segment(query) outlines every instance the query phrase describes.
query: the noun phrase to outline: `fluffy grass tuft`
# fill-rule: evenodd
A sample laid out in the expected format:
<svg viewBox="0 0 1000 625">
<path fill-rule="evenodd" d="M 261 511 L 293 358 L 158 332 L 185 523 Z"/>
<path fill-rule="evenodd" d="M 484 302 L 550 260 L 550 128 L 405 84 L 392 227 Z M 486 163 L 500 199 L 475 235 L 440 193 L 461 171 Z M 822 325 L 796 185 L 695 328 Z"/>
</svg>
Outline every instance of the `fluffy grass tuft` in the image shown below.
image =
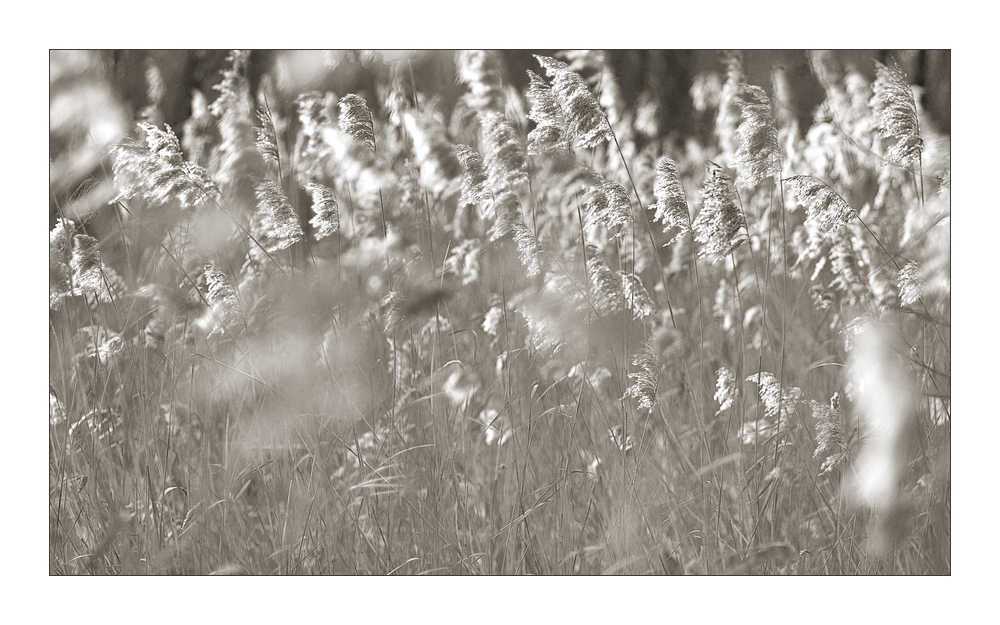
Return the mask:
<svg viewBox="0 0 1000 625">
<path fill-rule="evenodd" d="M 905 165 L 918 160 L 921 154 L 923 143 L 919 129 L 919 122 L 913 94 L 904 74 L 897 64 L 893 64 L 891 68 L 876 62 L 876 78 L 871 104 L 876 116 L 875 126 L 881 137 L 896 140 L 886 153 L 886 157 L 891 161 Z"/>
</svg>

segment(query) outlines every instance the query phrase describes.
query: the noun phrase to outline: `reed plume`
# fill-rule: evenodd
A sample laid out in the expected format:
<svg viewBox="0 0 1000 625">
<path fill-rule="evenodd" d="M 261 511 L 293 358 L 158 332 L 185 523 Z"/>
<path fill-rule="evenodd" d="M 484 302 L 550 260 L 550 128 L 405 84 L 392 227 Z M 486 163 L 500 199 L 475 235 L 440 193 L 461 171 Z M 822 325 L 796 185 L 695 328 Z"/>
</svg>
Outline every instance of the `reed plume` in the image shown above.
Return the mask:
<svg viewBox="0 0 1000 625">
<path fill-rule="evenodd" d="M 634 319 L 642 319 L 651 315 L 656 309 L 655 304 L 639 277 L 633 273 L 627 272 L 620 272 L 622 284 L 622 292 L 626 306 L 632 313 Z"/>
<path fill-rule="evenodd" d="M 857 217 L 857 212 L 837 193 L 831 188 L 820 180 L 811 176 L 794 176 L 784 180 L 790 183 L 793 192 L 807 209 L 807 218 L 818 224 L 822 232 L 827 233 L 849 223 Z"/>
<path fill-rule="evenodd" d="M 591 305 L 598 316 L 604 317 L 621 311 L 623 302 L 622 281 L 618 273 L 610 268 L 596 249 L 592 248 L 589 252 L 586 266 L 591 288 L 590 291 Z"/>
<path fill-rule="evenodd" d="M 509 190 L 505 190 L 496 196 L 493 209 L 494 215 L 494 222 L 489 231 L 490 240 L 496 241 L 506 237 L 513 232 L 514 225 L 523 221 L 521 213 L 521 205 L 515 193 Z"/>
<path fill-rule="evenodd" d="M 512 225 L 513 236 L 516 243 L 520 259 L 525 268 L 528 276 L 534 276 L 539 274 L 541 270 L 541 257 L 543 250 L 541 244 L 531 231 L 523 224 L 523 223 L 517 222 Z"/>
<path fill-rule="evenodd" d="M 49 297 L 50 309 L 58 310 L 62 303 L 72 290 L 72 276 L 69 264 L 75 227 L 71 221 L 59 218 L 50 233 L 49 256 L 50 293 Z"/>
<path fill-rule="evenodd" d="M 485 152 L 484 156 L 486 164 L 492 183 L 496 189 L 506 186 L 512 188 L 516 185 L 527 181 L 527 164 L 525 155 L 515 131 L 509 120 L 503 114 L 488 112 L 481 116 L 481 120 Z"/>
<path fill-rule="evenodd" d="M 643 344 L 641 349 L 632 357 L 631 364 L 639 370 L 627 374 L 628 379 L 632 380 L 632 384 L 626 389 L 624 397 L 633 397 L 638 401 L 640 408 L 650 412 L 654 410 L 657 399 L 658 381 L 660 365 L 660 361 L 651 344 L 648 340 Z"/>
<path fill-rule="evenodd" d="M 811 400 L 803 402 L 811 408 L 813 417 L 816 421 L 817 425 L 816 448 L 812 457 L 818 457 L 822 454 L 826 454 L 820 468 L 820 477 L 830 472 L 847 457 L 847 446 L 838 409 L 839 405 L 839 396 L 835 393 L 829 405 Z"/>
<path fill-rule="evenodd" d="M 733 164 L 740 172 L 736 182 L 746 188 L 752 188 L 768 177 L 780 174 L 780 148 L 777 131 L 773 117 L 770 102 L 762 88 L 753 85 L 741 84 L 744 97 L 740 102 L 741 112 L 741 120 L 736 132 L 738 143 L 738 147 L 733 159 Z"/>
<path fill-rule="evenodd" d="M 772 374 L 768 372 L 750 375 L 746 380 L 758 385 L 760 399 L 765 408 L 765 416 L 769 418 L 779 416 L 783 419 L 795 412 L 795 408 L 801 396 L 801 390 L 797 387 L 786 389 L 780 386 L 778 379 Z"/>
<path fill-rule="evenodd" d="M 88 235 L 79 234 L 74 236 L 72 257 L 69 265 L 73 273 L 72 281 L 74 294 L 96 293 L 102 289 L 101 264 L 101 255 L 98 249 L 98 240 Z"/>
<path fill-rule="evenodd" d="M 904 306 L 909 306 L 914 304 L 921 298 L 924 282 L 920 274 L 919 264 L 914 261 L 910 261 L 899 271 L 898 280 L 898 288 L 900 296 L 900 303 Z"/>
<path fill-rule="evenodd" d="M 162 130 L 145 122 L 138 122 L 137 127 L 144 135 L 144 142 L 128 140 L 115 147 L 112 151 L 114 159 L 112 170 L 119 193 L 114 201 L 126 201 L 139 196 L 151 206 L 158 206 L 176 200 L 182 207 L 194 207 L 208 196 L 214 196 L 217 192 L 216 185 L 203 167 L 184 159 L 178 139 L 169 125 Z"/>
<path fill-rule="evenodd" d="M 881 137 L 897 140 L 885 154 L 889 161 L 906 165 L 920 159 L 923 143 L 920 136 L 918 115 L 912 91 L 902 70 L 894 63 L 891 68 L 876 61 L 876 77 L 871 105 L 876 115 L 876 129 Z"/>
<path fill-rule="evenodd" d="M 608 119 L 594 95 L 580 76 L 569 68 L 567 64 L 546 56 L 534 55 L 552 82 L 551 89 L 563 112 L 569 137 L 576 147 L 590 148 L 611 139 L 613 135 Z"/>
<path fill-rule="evenodd" d="M 526 95 L 530 108 L 527 117 L 536 123 L 536 128 L 529 132 L 527 149 L 529 154 L 541 154 L 554 150 L 569 150 L 571 146 L 566 120 L 563 111 L 550 86 L 539 76 L 531 70 L 527 70 L 530 82 Z"/>
<path fill-rule="evenodd" d="M 713 398 L 719 405 L 716 415 L 732 407 L 736 397 L 737 392 L 736 379 L 732 372 L 724 366 L 717 371 L 717 376 L 716 391 Z"/>
<path fill-rule="evenodd" d="M 489 187 L 489 182 L 484 163 L 482 158 L 477 151 L 466 145 L 455 145 L 456 155 L 463 169 L 460 203 L 464 205 L 477 205 L 491 200 L 492 193 Z"/>
<path fill-rule="evenodd" d="M 312 207 L 314 215 L 310 222 L 314 230 L 314 238 L 319 241 L 339 231 L 340 226 L 338 201 L 332 189 L 316 183 L 311 183 L 304 186 L 312 195 Z"/>
<path fill-rule="evenodd" d="M 250 55 L 248 51 L 235 50 L 226 58 L 231 65 L 222 72 L 222 81 L 214 87 L 220 93 L 208 109 L 217 120 L 221 141 L 217 148 L 218 166 L 214 173 L 214 177 L 227 201 L 233 203 L 241 210 L 252 210 L 255 205 L 255 195 L 254 181 L 265 174 L 265 163 L 257 149 L 253 123 L 253 108 L 247 72 Z"/>
<path fill-rule="evenodd" d="M 261 223 L 261 232 L 269 241 L 267 248 L 269 252 L 285 249 L 302 239 L 304 235 L 300 224 L 288 200 L 280 186 L 275 182 L 268 180 L 260 180 L 256 186 L 256 196 Z"/>
<path fill-rule="evenodd" d="M 623 232 L 623 228 L 631 223 L 632 215 L 631 205 L 628 194 L 623 186 L 614 182 L 605 182 L 589 189 L 584 201 L 586 211 L 585 216 L 585 227 L 589 229 L 599 224 L 607 228 L 609 232 L 619 235 Z"/>
<path fill-rule="evenodd" d="M 654 180 L 654 195 L 657 201 L 650 209 L 655 211 L 654 222 L 663 223 L 664 234 L 676 228 L 676 233 L 665 245 L 669 245 L 689 232 L 692 224 L 688 204 L 682 183 L 680 179 L 676 163 L 669 157 L 663 156 L 657 162 Z"/>
<path fill-rule="evenodd" d="M 357 142 L 373 151 L 377 150 L 373 126 L 373 117 L 366 101 L 362 98 L 354 94 L 346 94 L 338 103 L 340 111 L 339 126 L 342 131 L 349 135 Z"/>
<path fill-rule="evenodd" d="M 702 208 L 692 225 L 695 235 L 695 240 L 702 245 L 698 256 L 702 258 L 711 258 L 716 262 L 734 251 L 742 244 L 748 242 L 748 237 L 745 233 L 745 218 L 743 212 L 737 203 L 737 196 L 730 176 L 719 167 L 711 167 L 702 189 Z"/>
<path fill-rule="evenodd" d="M 718 107 L 715 123 L 715 130 L 722 154 L 728 162 L 733 163 L 738 148 L 737 141 L 737 130 L 742 114 L 740 102 L 746 78 L 743 67 L 743 55 L 741 51 L 733 50 L 722 53 L 722 61 L 725 66 L 725 80 L 719 88 L 718 97 Z"/>
<path fill-rule="evenodd" d="M 221 328 L 228 329 L 242 322 L 242 311 L 236 291 L 231 281 L 227 275 L 217 269 L 211 264 L 206 264 L 204 270 L 207 289 L 206 299 L 211 306 L 222 315 L 222 321 Z M 219 330 L 218 326 L 213 330 Z"/>
<path fill-rule="evenodd" d="M 259 106 L 257 113 L 257 117 L 260 123 L 260 127 L 254 128 L 255 138 L 255 144 L 265 162 L 279 164 L 279 152 L 277 142 L 277 137 L 271 112 L 269 108 L 265 106 Z"/>
</svg>

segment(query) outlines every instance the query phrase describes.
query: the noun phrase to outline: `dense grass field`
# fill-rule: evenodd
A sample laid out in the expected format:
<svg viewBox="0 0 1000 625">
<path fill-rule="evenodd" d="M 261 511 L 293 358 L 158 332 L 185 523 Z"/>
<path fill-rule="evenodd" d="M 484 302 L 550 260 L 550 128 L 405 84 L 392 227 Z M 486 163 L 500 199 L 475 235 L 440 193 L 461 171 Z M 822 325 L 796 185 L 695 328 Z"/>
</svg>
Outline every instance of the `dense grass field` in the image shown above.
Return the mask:
<svg viewBox="0 0 1000 625">
<path fill-rule="evenodd" d="M 575 51 L 534 55 L 526 73 L 513 75 L 505 53 L 475 51 L 398 54 L 342 51 L 269 55 L 232 51 L 207 89 L 194 92 L 183 124 L 165 124 L 166 103 L 188 98 L 152 56 L 146 59 L 133 113 L 114 107 L 106 55 L 52 52 L 53 177 L 50 255 L 49 572 L 54 575 L 224 574 L 569 575 L 623 574 L 938 575 L 951 574 L 951 299 L 950 138 L 923 109 L 921 92 L 892 58 L 855 66 L 830 53 L 807 53 L 810 75 L 824 92 L 816 110 L 795 110 L 793 80 L 777 66 L 765 84 L 749 84 L 742 54 L 728 51 L 667 102 L 661 88 L 624 92 L 608 53 Z M 680 99 L 690 107 L 695 128 L 684 136 L 663 126 L 664 113 Z M 359 77 L 352 93 L 315 87 L 344 83 L 343 76 Z"/>
</svg>

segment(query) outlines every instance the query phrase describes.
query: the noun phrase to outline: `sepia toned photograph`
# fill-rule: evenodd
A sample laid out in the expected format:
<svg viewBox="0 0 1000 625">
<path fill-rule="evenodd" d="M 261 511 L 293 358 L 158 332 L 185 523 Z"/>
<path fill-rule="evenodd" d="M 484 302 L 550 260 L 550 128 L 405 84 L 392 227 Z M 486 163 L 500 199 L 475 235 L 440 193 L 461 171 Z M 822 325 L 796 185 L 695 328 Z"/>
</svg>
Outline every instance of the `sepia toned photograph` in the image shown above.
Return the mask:
<svg viewBox="0 0 1000 625">
<path fill-rule="evenodd" d="M 49 51 L 48 571 L 50 576 L 951 576 L 951 50 L 510 49 L 506 50 L 54 50 Z"/>
</svg>

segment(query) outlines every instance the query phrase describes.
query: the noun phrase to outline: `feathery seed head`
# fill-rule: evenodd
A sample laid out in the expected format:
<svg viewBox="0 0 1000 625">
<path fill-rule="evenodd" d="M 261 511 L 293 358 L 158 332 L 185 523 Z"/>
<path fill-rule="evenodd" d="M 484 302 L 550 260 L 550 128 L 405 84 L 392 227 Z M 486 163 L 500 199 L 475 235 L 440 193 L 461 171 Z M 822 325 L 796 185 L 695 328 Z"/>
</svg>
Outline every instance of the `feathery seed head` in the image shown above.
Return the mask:
<svg viewBox="0 0 1000 625">
<path fill-rule="evenodd" d="M 765 416 L 772 417 L 776 415 L 778 411 L 781 398 L 781 388 L 776 378 L 770 372 L 761 372 L 763 373 L 750 375 L 746 380 L 754 383 L 758 385 L 760 399 L 765 408 Z"/>
<path fill-rule="evenodd" d="M 103 260 L 100 265 L 100 271 L 101 275 L 99 291 L 93 292 L 88 292 L 84 294 L 88 305 L 92 310 L 102 303 L 111 303 L 129 291 L 123 278 L 111 267 L 103 263 Z"/>
<path fill-rule="evenodd" d="M 485 159 L 491 179 L 495 188 L 501 187 L 505 185 L 512 188 L 517 184 L 527 181 L 527 167 L 526 158 L 515 129 L 504 115 L 492 112 L 481 115 L 482 130 L 485 148 Z"/>
<path fill-rule="evenodd" d="M 206 264 L 204 270 L 207 289 L 206 299 L 213 308 L 221 311 L 223 316 L 222 323 L 223 328 L 230 328 L 242 319 L 242 313 L 236 291 L 228 276 L 217 269 L 211 264 Z M 219 330 L 217 326 L 213 331 Z"/>
<path fill-rule="evenodd" d="M 406 298 L 401 292 L 395 291 L 391 291 L 384 296 L 380 303 L 380 311 L 384 324 L 384 333 L 391 334 L 393 330 L 406 319 L 403 310 Z"/>
<path fill-rule="evenodd" d="M 482 158 L 474 149 L 466 145 L 457 145 L 455 148 L 457 157 L 463 169 L 460 203 L 464 205 L 474 205 L 489 201 L 492 197 L 488 184 L 488 178 Z"/>
<path fill-rule="evenodd" d="M 522 222 L 517 222 L 512 225 L 513 236 L 516 243 L 520 259 L 526 270 L 528 276 L 533 276 L 538 275 L 541 270 L 541 257 L 543 250 L 541 244 L 531 231 Z"/>
<path fill-rule="evenodd" d="M 587 271 L 591 287 L 591 303 L 596 314 L 601 318 L 621 311 L 623 301 L 622 280 L 620 274 L 610 268 L 599 253 L 594 253 L 589 255 L 586 263 Z"/>
<path fill-rule="evenodd" d="M 638 276 L 633 273 L 625 272 L 620 272 L 622 285 L 622 292 L 625 302 L 626 307 L 632 312 L 634 319 L 642 319 L 652 314 L 655 310 L 654 302 Z"/>
<path fill-rule="evenodd" d="M 174 165 L 179 165 L 183 159 L 183 154 L 177 136 L 169 125 L 165 124 L 163 130 L 149 123 L 140 122 L 136 125 L 144 134 L 146 145 L 151 152 Z"/>
<path fill-rule="evenodd" d="M 783 389 L 774 375 L 768 372 L 762 372 L 758 374 L 754 374 L 746 378 L 746 381 L 754 383 L 758 385 L 760 399 L 765 408 L 765 417 L 772 418 L 778 416 L 780 411 L 780 417 L 783 421 L 790 415 L 795 413 L 795 408 L 801 396 L 801 391 L 797 386 L 789 389 Z"/>
<path fill-rule="evenodd" d="M 898 287 L 900 296 L 901 304 L 907 306 L 914 304 L 920 299 L 922 293 L 923 281 L 920 275 L 919 265 L 914 261 L 910 261 L 899 271 L 898 280 Z"/>
<path fill-rule="evenodd" d="M 71 256 L 72 244 L 75 227 L 71 221 L 59 218 L 50 233 L 50 309 L 57 310 L 65 298 L 70 294 L 72 287 L 69 264 Z"/>
<path fill-rule="evenodd" d="M 126 141 L 112 149 L 114 160 L 112 170 L 119 194 L 113 201 L 128 200 L 137 196 L 143 198 L 152 206 L 162 205 L 173 199 L 186 207 L 193 207 L 207 195 L 217 194 L 218 190 L 206 171 L 200 166 L 184 160 L 177 137 L 168 125 L 163 130 L 141 121 L 137 126 L 145 136 L 145 146 L 135 141 Z"/>
<path fill-rule="evenodd" d="M 673 228 L 677 228 L 677 233 L 667 244 L 671 244 L 691 230 L 691 219 L 684 189 L 680 179 L 676 163 L 668 157 L 663 156 L 657 162 L 654 180 L 654 195 L 658 202 L 649 208 L 655 211 L 654 222 L 659 222 L 663 224 L 665 233 Z"/>
<path fill-rule="evenodd" d="M 736 397 L 737 391 L 735 376 L 728 368 L 722 367 L 717 372 L 717 389 L 714 398 L 719 404 L 719 408 L 716 414 L 723 412 L 732 406 Z"/>
<path fill-rule="evenodd" d="M 881 136 L 885 138 L 896 139 L 896 143 L 887 151 L 886 156 L 890 161 L 906 165 L 919 159 L 922 148 L 917 111 L 912 91 L 901 69 L 894 63 L 891 69 L 876 61 L 876 80 L 874 84 L 874 93 L 871 104 L 876 116 L 876 128 Z"/>
<path fill-rule="evenodd" d="M 352 137 L 358 142 L 372 150 L 376 151 L 376 145 L 373 124 L 373 117 L 366 101 L 362 98 L 354 94 L 348 94 L 339 100 L 340 113 L 339 122 L 340 129 Z"/>
<path fill-rule="evenodd" d="M 527 98 L 530 104 L 530 110 L 526 116 L 540 126 L 551 125 L 563 130 L 567 126 L 563 111 L 550 86 L 537 74 L 529 69 L 527 71 L 529 78 L 529 86 L 526 93 Z"/>
<path fill-rule="evenodd" d="M 614 232 L 616 236 L 622 235 L 623 227 L 631 223 L 632 211 L 627 191 L 622 185 L 612 182 L 603 182 L 605 183 L 590 188 L 584 201 L 586 211 L 585 227 L 589 229 L 598 224 L 605 226 L 609 232 Z"/>
<path fill-rule="evenodd" d="M 612 130 L 605 114 L 593 93 L 589 89 L 583 79 L 566 64 L 555 59 L 539 55 L 534 55 L 552 81 L 551 89 L 563 113 L 566 124 L 568 137 L 575 142 L 575 147 L 593 147 L 612 138 Z"/>
<path fill-rule="evenodd" d="M 746 79 L 743 68 L 743 56 L 741 51 L 726 51 L 722 56 L 722 61 L 726 68 L 726 77 L 718 92 L 718 107 L 715 126 L 720 148 L 726 159 L 733 162 L 737 148 L 737 130 L 741 117 L 740 99 Z"/>
<path fill-rule="evenodd" d="M 499 446 L 505 444 L 513 434 L 513 430 L 506 424 L 505 420 L 496 409 L 488 408 L 480 412 L 478 417 L 481 424 L 485 426 L 484 437 L 484 442 L 488 445 L 492 445 L 493 442 L 497 442 Z"/>
<path fill-rule="evenodd" d="M 266 162 L 279 163 L 279 154 L 276 133 L 272 116 L 269 108 L 262 106 L 257 110 L 257 117 L 261 125 L 259 128 L 255 127 L 254 131 L 256 139 L 255 144 L 259 152 Z"/>
<path fill-rule="evenodd" d="M 228 58 L 232 66 L 222 71 L 223 79 L 215 88 L 221 92 L 210 107 L 211 114 L 218 118 L 218 125 L 221 141 L 218 147 L 219 165 L 214 174 L 226 198 L 235 203 L 243 210 L 252 210 L 254 202 L 254 179 L 265 174 L 265 163 L 255 144 L 254 124 L 254 110 L 247 73 L 249 51 L 233 51 Z"/>
<path fill-rule="evenodd" d="M 73 272 L 73 284 L 75 293 L 96 293 L 100 291 L 102 286 L 101 271 L 101 255 L 98 249 L 98 241 L 94 238 L 83 234 L 74 236 L 72 258 L 70 262 L 70 267 Z"/>
<path fill-rule="evenodd" d="M 771 81 L 775 104 L 775 120 L 781 136 L 793 137 L 798 134 L 798 122 L 793 109 L 794 91 L 787 69 L 783 66 L 777 65 L 772 68 Z"/>
<path fill-rule="evenodd" d="M 528 133 L 527 153 L 531 155 L 537 155 L 544 154 L 548 152 L 569 152 L 569 143 L 565 137 L 564 131 L 553 125 L 546 125 L 537 127 Z"/>
<path fill-rule="evenodd" d="M 255 188 L 262 231 L 265 237 L 269 239 L 268 251 L 272 252 L 284 249 L 301 240 L 304 234 L 297 218 L 287 198 L 279 185 L 271 180 L 259 180 Z"/>
<path fill-rule="evenodd" d="M 50 261 L 57 259 L 61 260 L 65 263 L 68 259 L 71 251 L 73 238 L 75 231 L 75 226 L 72 221 L 62 218 L 58 218 L 53 228 L 50 232 Z"/>
<path fill-rule="evenodd" d="M 766 178 L 780 173 L 780 146 L 769 100 L 763 89 L 754 85 L 740 84 L 745 96 L 740 102 L 741 110 L 741 121 L 736 132 L 739 145 L 732 163 L 741 171 L 737 181 L 742 187 L 751 188 Z"/>
<path fill-rule="evenodd" d="M 489 231 L 491 241 L 497 241 L 509 235 L 513 230 L 514 223 L 522 223 L 521 206 L 516 194 L 508 189 L 496 196 L 494 204 L 494 222 Z"/>
<path fill-rule="evenodd" d="M 314 236 L 317 241 L 321 240 L 339 231 L 340 227 L 338 201 L 333 191 L 327 187 L 316 183 L 311 183 L 304 186 L 312 195 L 314 217 L 309 221 L 314 229 Z"/>
<path fill-rule="evenodd" d="M 629 379 L 634 381 L 626 390 L 623 397 L 632 397 L 638 400 L 639 407 L 650 412 L 655 408 L 660 364 L 660 360 L 649 341 L 643 344 L 641 349 L 633 357 L 631 363 L 638 371 L 626 374 Z"/>
<path fill-rule="evenodd" d="M 844 301 L 850 304 L 856 304 L 867 300 L 870 296 L 870 290 L 867 283 L 863 278 L 865 274 L 865 263 L 855 247 L 855 240 L 845 231 L 843 235 L 838 236 L 828 254 L 830 261 L 830 268 L 835 277 L 830 283 L 831 287 L 841 292 L 844 296 Z"/>
<path fill-rule="evenodd" d="M 828 233 L 848 223 L 857 217 L 857 212 L 852 209 L 843 198 L 827 185 L 818 179 L 810 176 L 795 176 L 785 180 L 791 183 L 792 190 L 799 199 L 801 203 L 807 207 L 807 218 L 818 223 L 823 233 Z"/>
<path fill-rule="evenodd" d="M 827 455 L 820 467 L 820 476 L 828 473 L 846 458 L 847 452 L 847 446 L 839 413 L 836 406 L 810 400 L 803 402 L 811 408 L 813 417 L 817 423 L 816 448 L 812 457 L 817 457 L 826 451 Z"/>
<path fill-rule="evenodd" d="M 240 115 L 245 117 L 250 115 L 252 109 L 247 71 L 250 54 L 249 50 L 232 50 L 226 59 L 230 66 L 222 70 L 222 80 L 213 88 L 219 92 L 219 96 L 212 102 L 209 108 L 212 115 L 221 118 L 237 109 Z"/>
<path fill-rule="evenodd" d="M 731 178 L 720 168 L 715 167 L 710 169 L 702 189 L 702 208 L 692 225 L 696 241 L 702 244 L 698 257 L 711 257 L 715 263 L 729 254 L 748 240 L 745 230 L 745 218 L 743 212 L 738 206 L 736 193 Z"/>
<path fill-rule="evenodd" d="M 146 98 L 148 103 L 154 107 L 158 107 L 162 102 L 167 93 L 167 88 L 162 73 L 158 64 L 150 57 L 146 57 L 144 76 L 146 84 Z"/>
<path fill-rule="evenodd" d="M 689 95 L 691 99 L 693 108 L 696 112 L 703 115 L 718 108 L 720 104 L 720 96 L 723 85 L 722 79 L 717 72 L 702 72 L 695 76 L 689 91 Z"/>
<path fill-rule="evenodd" d="M 569 150 L 571 146 L 565 116 L 559 103 L 548 84 L 539 76 L 528 69 L 530 83 L 526 95 L 531 107 L 527 116 L 538 126 L 530 132 L 528 138 L 528 154 L 541 154 L 551 150 Z"/>
<path fill-rule="evenodd" d="M 809 295 L 815 308 L 819 310 L 831 312 L 836 310 L 836 292 L 823 286 L 818 284 L 813 284 L 809 290 Z"/>
</svg>

